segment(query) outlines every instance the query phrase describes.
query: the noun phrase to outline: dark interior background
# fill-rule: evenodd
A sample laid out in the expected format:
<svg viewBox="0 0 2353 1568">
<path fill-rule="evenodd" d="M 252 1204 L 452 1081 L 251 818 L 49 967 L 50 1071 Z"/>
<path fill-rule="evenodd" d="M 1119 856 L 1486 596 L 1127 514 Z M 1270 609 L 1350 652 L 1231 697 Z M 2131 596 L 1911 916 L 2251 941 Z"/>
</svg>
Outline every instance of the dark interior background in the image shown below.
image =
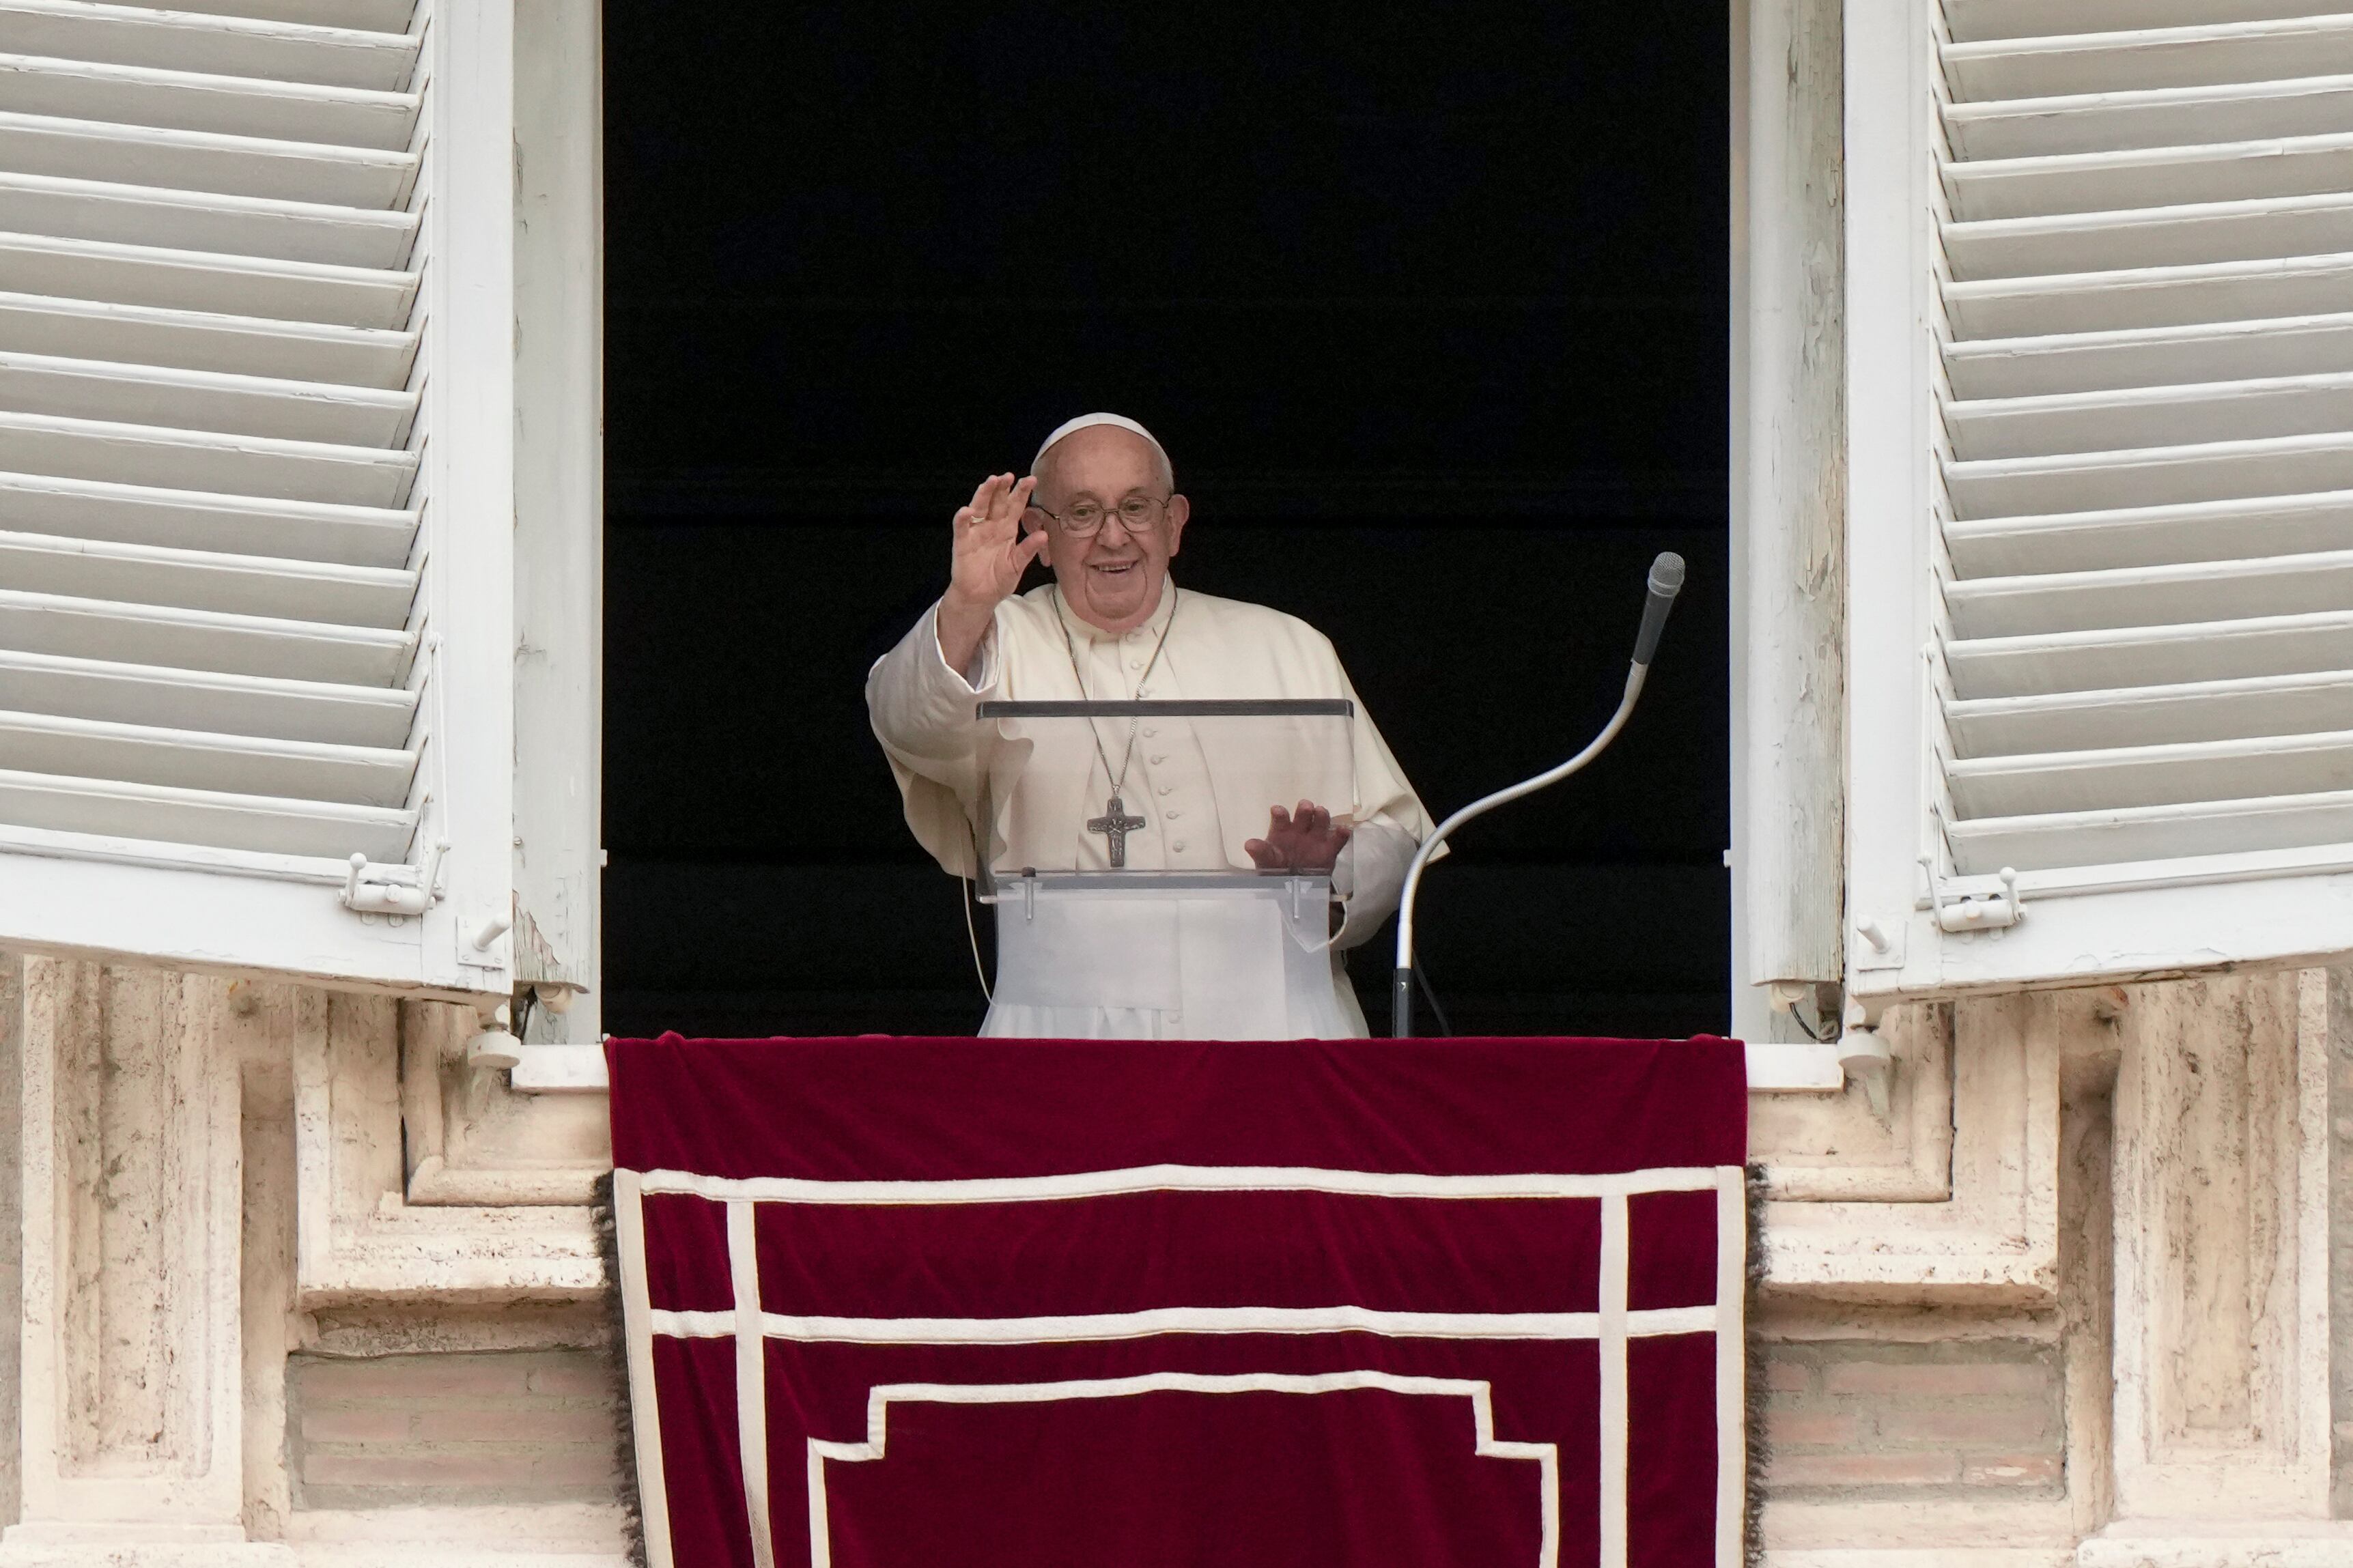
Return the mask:
<svg viewBox="0 0 2353 1568">
<path fill-rule="evenodd" d="M 1693 573 L 1642 710 L 1617 748 L 1571 784 L 1469 828 L 1425 889 L 1422 952 L 1459 1032 L 1670 1035 L 1726 1027 L 1725 20 L 1713 7 L 1533 3 L 1303 7 L 606 6 L 607 378 L 606 1026 L 617 1034 L 969 1033 L 983 1011 L 954 882 L 915 849 L 862 709 L 863 672 L 944 584 L 948 517 L 984 473 L 1023 468 L 1043 432 L 1075 412 L 1112 407 L 1155 428 L 1195 504 L 1178 581 L 1297 612 L 1325 631 L 1434 816 L 1579 747 L 1615 704 L 1651 554 L 1677 549 Z M 1354 965 L 1376 1020 L 1389 958 L 1378 941 Z"/>
</svg>

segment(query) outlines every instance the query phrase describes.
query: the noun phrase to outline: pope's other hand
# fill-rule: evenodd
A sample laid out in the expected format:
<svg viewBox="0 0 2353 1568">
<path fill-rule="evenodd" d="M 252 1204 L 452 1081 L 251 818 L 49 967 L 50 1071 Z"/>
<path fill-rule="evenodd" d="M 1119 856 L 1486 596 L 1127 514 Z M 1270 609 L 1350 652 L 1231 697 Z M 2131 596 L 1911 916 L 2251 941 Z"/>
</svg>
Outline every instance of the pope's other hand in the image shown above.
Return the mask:
<svg viewBox="0 0 2353 1568">
<path fill-rule="evenodd" d="M 1260 870 L 1328 871 L 1335 868 L 1339 852 L 1350 837 L 1350 828 L 1334 825 L 1331 812 L 1303 799 L 1291 812 L 1280 805 L 1272 806 L 1267 837 L 1246 841 L 1244 848 Z"/>
</svg>

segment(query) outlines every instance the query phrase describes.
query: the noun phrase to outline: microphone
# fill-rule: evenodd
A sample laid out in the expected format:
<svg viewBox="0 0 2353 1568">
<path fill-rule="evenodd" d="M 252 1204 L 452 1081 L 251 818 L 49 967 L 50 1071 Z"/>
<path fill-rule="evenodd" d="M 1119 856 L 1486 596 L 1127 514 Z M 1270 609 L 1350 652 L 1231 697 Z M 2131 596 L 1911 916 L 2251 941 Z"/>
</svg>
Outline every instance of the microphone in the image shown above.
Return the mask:
<svg viewBox="0 0 2353 1568">
<path fill-rule="evenodd" d="M 1632 659 L 1633 664 L 1646 667 L 1652 659 L 1670 613 L 1685 577 L 1685 563 L 1680 555 L 1671 552 L 1659 553 L 1652 563 L 1648 579 L 1648 595 Z"/>
<path fill-rule="evenodd" d="M 1669 551 L 1656 555 L 1648 578 L 1648 595 L 1635 648 L 1620 704 L 1605 728 L 1577 755 L 1546 772 L 1479 799 L 1445 818 L 1421 845 L 1409 866 L 1400 892 L 1392 989 L 1392 1035 L 1402 1039 L 1412 1035 L 1413 961 L 1416 900 L 1421 878 L 1437 849 L 1458 827 L 1494 808 L 1547 787 L 1577 773 L 1609 745 L 1628 721 L 1641 694 L 1671 609 L 1685 578 L 1685 563 L 1681 556 Z"/>
</svg>

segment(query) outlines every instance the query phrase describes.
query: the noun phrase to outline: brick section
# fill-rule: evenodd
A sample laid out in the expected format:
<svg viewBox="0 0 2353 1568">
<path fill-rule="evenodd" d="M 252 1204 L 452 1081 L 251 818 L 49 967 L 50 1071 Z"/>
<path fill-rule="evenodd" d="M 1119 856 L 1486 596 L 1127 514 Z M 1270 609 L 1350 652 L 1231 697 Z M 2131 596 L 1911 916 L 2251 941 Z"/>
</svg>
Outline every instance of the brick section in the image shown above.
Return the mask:
<svg viewBox="0 0 2353 1568">
<path fill-rule="evenodd" d="M 587 1352 L 544 1352 L 395 1356 L 359 1360 L 297 1356 L 288 1363 L 290 1448 L 298 1510 L 614 1500 L 619 1485 L 620 1402 L 616 1372 L 600 1357 Z"/>
<path fill-rule="evenodd" d="M 1752 1375 L 1765 1394 L 1766 1490 L 1772 1496 L 1908 1499 L 1984 1495 L 2056 1496 L 2062 1485 L 2064 1441 L 2062 1368 L 2056 1348 L 2031 1342 L 2007 1340 L 1905 1344 L 1852 1342 L 1776 1343 L 1762 1347 Z"/>
</svg>

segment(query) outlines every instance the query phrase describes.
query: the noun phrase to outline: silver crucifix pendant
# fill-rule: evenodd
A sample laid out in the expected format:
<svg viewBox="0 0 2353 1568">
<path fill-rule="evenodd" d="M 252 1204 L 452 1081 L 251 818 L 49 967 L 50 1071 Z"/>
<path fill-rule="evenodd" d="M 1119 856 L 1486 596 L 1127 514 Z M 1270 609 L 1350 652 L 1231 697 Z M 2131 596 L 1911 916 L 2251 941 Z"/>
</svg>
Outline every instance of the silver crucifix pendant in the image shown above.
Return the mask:
<svg viewBox="0 0 2353 1568">
<path fill-rule="evenodd" d="M 1114 795 L 1109 797 L 1104 816 L 1087 821 L 1088 831 L 1105 835 L 1108 839 L 1110 866 L 1114 869 L 1124 868 L 1126 859 L 1126 839 L 1129 833 L 1142 828 L 1145 824 L 1145 816 L 1125 815 L 1124 802 L 1121 796 Z"/>
</svg>

